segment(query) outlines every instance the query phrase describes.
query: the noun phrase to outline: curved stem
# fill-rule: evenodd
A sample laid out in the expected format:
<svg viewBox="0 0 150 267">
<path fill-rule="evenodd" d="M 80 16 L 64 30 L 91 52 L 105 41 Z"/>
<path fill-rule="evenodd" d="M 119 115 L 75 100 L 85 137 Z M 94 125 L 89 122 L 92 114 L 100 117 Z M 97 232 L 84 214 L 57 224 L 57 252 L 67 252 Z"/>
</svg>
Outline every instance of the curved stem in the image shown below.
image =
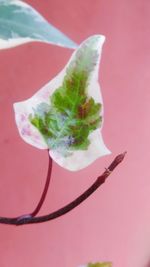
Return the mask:
<svg viewBox="0 0 150 267">
<path fill-rule="evenodd" d="M 42 194 L 38 204 L 34 211 L 30 214 L 32 218 L 33 217 L 37 215 L 37 214 L 40 210 L 43 204 L 47 194 L 51 178 L 52 168 L 52 159 L 49 155 L 49 162 L 47 176 L 45 186 Z"/>
<path fill-rule="evenodd" d="M 52 220 L 64 215 L 65 214 L 69 212 L 73 209 L 79 205 L 85 200 L 93 193 L 104 183 L 107 178 L 112 172 L 123 160 L 125 156 L 126 152 L 117 156 L 110 165 L 104 172 L 101 176 L 99 176 L 95 182 L 82 194 L 73 201 L 65 206 L 59 209 L 58 210 L 47 215 L 36 217 L 25 217 L 21 219 L 20 217 L 12 218 L 4 217 L 0 217 L 0 223 L 4 224 L 17 225 L 32 224 L 36 223 L 40 223 Z"/>
<path fill-rule="evenodd" d="M 18 220 L 21 220 L 25 218 L 30 218 L 35 217 L 40 210 L 45 200 L 48 190 L 51 178 L 52 168 L 52 159 L 49 155 L 49 150 L 48 153 L 49 161 L 47 174 L 46 181 L 41 197 L 36 207 L 32 213 L 19 216 Z"/>
</svg>

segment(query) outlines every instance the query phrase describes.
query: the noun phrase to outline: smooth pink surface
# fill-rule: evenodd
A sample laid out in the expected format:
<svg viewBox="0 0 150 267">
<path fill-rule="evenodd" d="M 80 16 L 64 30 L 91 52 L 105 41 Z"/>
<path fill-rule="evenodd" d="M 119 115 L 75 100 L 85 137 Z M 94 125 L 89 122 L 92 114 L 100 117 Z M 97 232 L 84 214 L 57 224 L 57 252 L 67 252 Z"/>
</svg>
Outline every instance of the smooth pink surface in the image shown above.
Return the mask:
<svg viewBox="0 0 150 267">
<path fill-rule="evenodd" d="M 105 107 L 105 121 L 103 131 L 104 139 L 107 145 L 112 150 L 112 155 L 98 160 L 89 167 L 79 172 L 73 173 L 66 171 L 54 163 L 51 186 L 42 213 L 52 211 L 73 199 L 89 186 L 118 153 L 128 150 L 126 158 L 122 164 L 118 167 L 101 189 L 100 189 L 82 205 L 64 217 L 48 223 L 29 226 L 16 227 L 0 225 L 0 267 L 47 267 L 51 266 L 58 267 L 76 267 L 80 264 L 89 261 L 110 260 L 114 263 L 113 267 L 145 267 L 150 258 L 150 172 L 149 168 L 150 162 L 150 75 L 149 71 L 150 67 L 150 32 L 149 28 L 150 20 L 150 2 L 146 0 L 93 0 L 71 0 L 65 1 L 57 0 L 53 1 L 27 0 L 37 9 L 52 23 L 73 39 L 79 43 L 91 35 L 98 33 L 105 34 L 107 39 L 104 47 L 100 75 L 101 84 Z M 56 47 L 38 43 L 39 44 L 29 44 L 10 50 L 0 51 L 0 119 L 1 123 L 0 142 L 1 146 L 0 161 L 0 216 L 15 216 L 30 212 L 33 210 L 39 198 L 44 185 L 47 168 L 47 153 L 34 148 L 23 142 L 19 136 L 14 120 L 12 104 L 30 97 L 39 88 L 59 72 L 71 55 L 71 50 Z"/>
</svg>

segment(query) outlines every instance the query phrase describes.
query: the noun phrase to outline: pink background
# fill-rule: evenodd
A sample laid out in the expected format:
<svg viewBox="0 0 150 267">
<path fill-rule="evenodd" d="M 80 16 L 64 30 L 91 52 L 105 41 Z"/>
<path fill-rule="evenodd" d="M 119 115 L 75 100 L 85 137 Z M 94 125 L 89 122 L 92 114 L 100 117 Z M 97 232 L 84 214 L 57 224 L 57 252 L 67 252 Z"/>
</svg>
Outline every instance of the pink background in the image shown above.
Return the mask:
<svg viewBox="0 0 150 267">
<path fill-rule="evenodd" d="M 29 0 L 27 2 L 31 4 L 45 16 L 48 20 L 78 43 L 97 32 L 106 35 L 106 42 L 104 46 L 101 65 L 100 77 L 105 109 L 105 121 L 103 131 L 104 140 L 108 147 L 112 151 L 112 155 L 98 160 L 89 167 L 79 172 L 71 173 L 54 164 L 51 186 L 41 214 L 47 213 L 56 209 L 67 203 L 84 191 L 109 164 L 117 154 L 127 149 L 128 153 L 124 161 L 114 172 L 106 183 L 80 207 L 63 217 L 51 222 L 37 225 L 17 227 L 0 225 L 0 267 L 51 267 L 75 267 L 88 261 L 110 260 L 114 263 L 113 267 L 145 267 L 150 259 L 150 143 L 150 63 L 150 0 L 85 0 L 51 1 Z M 44 186 L 48 160 L 46 152 L 34 148 L 23 142 L 19 136 L 14 120 L 12 104 L 30 97 L 38 89 L 58 73 L 70 57 L 72 51 L 58 47 L 37 43 L 32 43 L 10 50 L 0 51 L 0 119 L 1 123 L 0 140 L 0 216 L 15 216 L 30 212 L 34 209 Z"/>
</svg>

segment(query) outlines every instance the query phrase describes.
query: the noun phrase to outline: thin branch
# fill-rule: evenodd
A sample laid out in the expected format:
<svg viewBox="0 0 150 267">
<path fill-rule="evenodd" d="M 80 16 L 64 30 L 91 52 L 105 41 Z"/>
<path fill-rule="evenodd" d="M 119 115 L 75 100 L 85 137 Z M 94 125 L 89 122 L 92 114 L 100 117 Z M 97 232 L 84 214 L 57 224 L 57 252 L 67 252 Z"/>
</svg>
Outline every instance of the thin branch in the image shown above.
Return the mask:
<svg viewBox="0 0 150 267">
<path fill-rule="evenodd" d="M 31 213 L 31 217 L 35 217 L 40 210 L 43 204 L 47 194 L 51 178 L 52 168 L 52 159 L 49 155 L 48 153 L 49 161 L 47 176 L 45 186 L 43 192 L 41 196 L 41 198 L 37 206 L 33 212 Z"/>
<path fill-rule="evenodd" d="M 48 190 L 51 178 L 52 168 L 52 159 L 49 155 L 49 151 L 48 150 L 48 155 L 49 161 L 47 175 L 45 185 L 40 199 L 36 207 L 32 213 L 19 216 L 18 219 L 19 220 L 21 220 L 25 218 L 31 218 L 36 216 L 40 210 L 45 200 Z"/>
<path fill-rule="evenodd" d="M 0 223 L 4 224 L 17 225 L 32 224 L 36 223 L 40 223 L 52 220 L 64 215 L 65 214 L 69 212 L 73 209 L 79 205 L 84 201 L 92 194 L 104 183 L 107 178 L 112 172 L 123 160 L 125 156 L 126 152 L 117 156 L 110 165 L 104 172 L 101 176 L 99 176 L 95 182 L 82 194 L 73 201 L 65 206 L 59 209 L 58 210 L 47 215 L 36 217 L 25 217 L 21 219 L 20 217 L 13 218 L 1 217 L 0 218 Z"/>
</svg>

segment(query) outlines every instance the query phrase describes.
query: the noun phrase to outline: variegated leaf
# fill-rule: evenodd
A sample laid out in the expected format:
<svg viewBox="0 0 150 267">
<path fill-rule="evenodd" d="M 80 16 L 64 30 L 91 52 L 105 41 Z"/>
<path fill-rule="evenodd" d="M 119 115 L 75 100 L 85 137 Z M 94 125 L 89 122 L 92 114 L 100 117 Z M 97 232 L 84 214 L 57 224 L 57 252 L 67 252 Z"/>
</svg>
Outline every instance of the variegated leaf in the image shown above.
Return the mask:
<svg viewBox="0 0 150 267">
<path fill-rule="evenodd" d="M 18 0 L 0 0 L 0 49 L 10 48 L 28 42 L 39 41 L 70 48 L 76 48 L 77 46 L 73 41 L 66 36 L 60 31 L 52 25 L 47 22 L 36 10 L 29 5 L 22 1 Z"/>
<path fill-rule="evenodd" d="M 49 149 L 50 156 L 60 165 L 66 169 L 74 171 L 79 170 L 87 166 L 100 157 L 109 154 L 110 152 L 104 144 L 101 132 L 103 121 L 103 102 L 98 81 L 99 67 L 102 46 L 105 39 L 104 36 L 96 35 L 89 38 L 81 44 L 79 48 L 75 51 L 65 68 L 53 79 L 28 100 L 14 104 L 16 121 L 20 135 L 26 142 L 41 149 Z"/>
</svg>

